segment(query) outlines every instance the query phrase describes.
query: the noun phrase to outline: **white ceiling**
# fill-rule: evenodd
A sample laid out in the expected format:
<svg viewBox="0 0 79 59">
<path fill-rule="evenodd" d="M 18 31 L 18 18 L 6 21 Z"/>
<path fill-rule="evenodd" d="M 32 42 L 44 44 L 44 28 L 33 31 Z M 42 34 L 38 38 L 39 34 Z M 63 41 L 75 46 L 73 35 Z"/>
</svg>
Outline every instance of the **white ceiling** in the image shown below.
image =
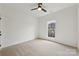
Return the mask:
<svg viewBox="0 0 79 59">
<path fill-rule="evenodd" d="M 39 17 L 44 16 L 51 13 L 56 12 L 65 8 L 70 7 L 76 4 L 72 3 L 43 3 L 43 7 L 47 10 L 46 14 L 45 12 L 36 10 L 37 11 L 30 11 L 30 13 L 31 13 L 35 16 Z M 30 7 L 32 8 L 38 6 L 36 5 L 32 6 Z"/>
<path fill-rule="evenodd" d="M 56 12 L 60 10 L 75 5 L 75 3 L 43 3 L 43 6 L 47 10 L 47 12 L 39 11 L 38 10 L 31 11 L 30 9 L 37 7 L 37 3 L 24 3 L 24 4 L 23 3 L 17 3 L 17 4 L 9 3 L 9 4 L 0 4 L 0 6 L 6 6 L 6 7 L 9 7 L 10 6 L 12 8 L 12 7 L 16 7 L 17 6 L 18 9 L 20 10 L 21 9 L 22 10 L 22 9 L 25 10 L 25 12 L 27 12 L 28 14 L 35 16 L 35 17 L 41 17 L 41 16 L 44 16 L 51 13 Z M 20 9 L 19 8 L 20 8 Z"/>
</svg>

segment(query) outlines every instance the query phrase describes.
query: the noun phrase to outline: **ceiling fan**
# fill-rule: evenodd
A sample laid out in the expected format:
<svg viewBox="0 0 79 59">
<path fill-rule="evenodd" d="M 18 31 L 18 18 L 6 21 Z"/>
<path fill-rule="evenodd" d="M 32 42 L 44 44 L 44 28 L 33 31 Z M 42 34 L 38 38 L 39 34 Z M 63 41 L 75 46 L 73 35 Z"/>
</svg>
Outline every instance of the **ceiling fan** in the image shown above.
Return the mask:
<svg viewBox="0 0 79 59">
<path fill-rule="evenodd" d="M 38 7 L 36 8 L 31 9 L 33 12 L 33 10 L 37 10 L 46 12 L 48 11 L 43 8 L 42 7 L 43 4 L 42 3 L 38 3 Z"/>
</svg>

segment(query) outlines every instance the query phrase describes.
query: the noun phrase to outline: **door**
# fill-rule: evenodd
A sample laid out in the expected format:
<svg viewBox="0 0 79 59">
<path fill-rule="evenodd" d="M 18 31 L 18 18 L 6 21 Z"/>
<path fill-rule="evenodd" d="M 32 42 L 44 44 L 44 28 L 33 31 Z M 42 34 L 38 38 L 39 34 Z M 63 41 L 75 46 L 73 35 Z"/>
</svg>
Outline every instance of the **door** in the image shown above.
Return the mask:
<svg viewBox="0 0 79 59">
<path fill-rule="evenodd" d="M 0 17 L 0 50 L 1 48 L 1 38 L 2 34 L 1 29 L 2 31 L 2 26 L 1 22 L 2 22 Z"/>
</svg>

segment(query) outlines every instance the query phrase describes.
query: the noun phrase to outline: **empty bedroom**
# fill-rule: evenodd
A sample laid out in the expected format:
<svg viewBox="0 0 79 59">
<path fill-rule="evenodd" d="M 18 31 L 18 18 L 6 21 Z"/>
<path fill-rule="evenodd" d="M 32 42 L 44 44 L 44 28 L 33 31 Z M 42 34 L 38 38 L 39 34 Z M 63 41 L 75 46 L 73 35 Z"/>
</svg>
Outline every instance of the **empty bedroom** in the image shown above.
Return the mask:
<svg viewBox="0 0 79 59">
<path fill-rule="evenodd" d="M 79 35 L 79 4 L 77 3 L 0 3 L 0 55 L 3 56 L 78 56 L 79 54 L 79 39 L 78 35 Z"/>
</svg>

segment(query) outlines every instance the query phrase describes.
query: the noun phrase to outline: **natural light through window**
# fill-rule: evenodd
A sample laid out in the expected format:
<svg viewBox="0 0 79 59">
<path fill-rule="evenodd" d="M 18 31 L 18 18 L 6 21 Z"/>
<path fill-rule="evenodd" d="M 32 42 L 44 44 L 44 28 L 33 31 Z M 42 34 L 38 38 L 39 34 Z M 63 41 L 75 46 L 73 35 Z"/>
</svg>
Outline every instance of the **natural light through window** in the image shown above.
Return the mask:
<svg viewBox="0 0 79 59">
<path fill-rule="evenodd" d="M 50 37 L 55 38 L 55 34 L 56 22 L 55 20 L 51 21 L 48 21 L 48 37 Z"/>
</svg>

